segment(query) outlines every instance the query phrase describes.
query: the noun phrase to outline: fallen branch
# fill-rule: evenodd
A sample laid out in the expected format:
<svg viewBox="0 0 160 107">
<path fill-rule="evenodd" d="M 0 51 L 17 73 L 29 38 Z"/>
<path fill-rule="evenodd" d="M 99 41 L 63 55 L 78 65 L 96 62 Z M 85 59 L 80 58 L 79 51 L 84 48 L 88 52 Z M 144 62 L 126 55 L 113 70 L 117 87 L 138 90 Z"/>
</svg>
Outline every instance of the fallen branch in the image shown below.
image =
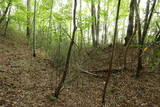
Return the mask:
<svg viewBox="0 0 160 107">
<path fill-rule="evenodd" d="M 105 78 L 105 76 L 101 76 L 94 73 L 92 73 L 88 71 L 81 69 L 81 73 L 84 73 L 92 76 L 96 78 L 101 78 L 99 79 Z"/>
<path fill-rule="evenodd" d="M 107 69 L 103 69 L 101 70 L 90 70 L 90 72 L 94 72 L 99 73 L 97 72 L 101 73 L 99 72 L 105 72 L 103 73 L 108 72 L 110 71 Z M 111 72 L 113 73 L 117 73 L 123 71 L 122 69 L 112 69 Z"/>
<path fill-rule="evenodd" d="M 4 70 L 0 70 L 0 72 L 6 72 Z"/>
<path fill-rule="evenodd" d="M 87 71 L 82 71 L 80 72 L 85 73 L 93 76 L 98 77 L 98 75 Z"/>
</svg>

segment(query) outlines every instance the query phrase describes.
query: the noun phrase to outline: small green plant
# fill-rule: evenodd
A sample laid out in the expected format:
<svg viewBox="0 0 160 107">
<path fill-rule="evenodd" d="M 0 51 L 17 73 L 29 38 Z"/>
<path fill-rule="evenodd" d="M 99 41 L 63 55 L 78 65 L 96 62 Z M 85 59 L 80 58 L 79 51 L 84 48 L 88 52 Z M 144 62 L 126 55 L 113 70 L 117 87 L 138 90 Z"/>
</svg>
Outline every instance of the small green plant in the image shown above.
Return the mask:
<svg viewBox="0 0 160 107">
<path fill-rule="evenodd" d="M 53 101 L 57 99 L 58 98 L 52 95 L 49 95 L 48 98 L 49 100 Z"/>
</svg>

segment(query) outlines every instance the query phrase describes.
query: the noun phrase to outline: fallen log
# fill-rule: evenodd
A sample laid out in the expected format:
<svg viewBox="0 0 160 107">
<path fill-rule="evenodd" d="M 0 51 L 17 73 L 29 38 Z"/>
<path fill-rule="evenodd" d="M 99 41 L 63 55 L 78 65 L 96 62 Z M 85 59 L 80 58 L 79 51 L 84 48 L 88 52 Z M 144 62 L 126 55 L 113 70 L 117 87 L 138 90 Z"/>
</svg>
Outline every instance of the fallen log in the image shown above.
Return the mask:
<svg viewBox="0 0 160 107">
<path fill-rule="evenodd" d="M 81 69 L 83 68 L 79 66 L 81 65 L 77 64 L 77 68 L 75 69 L 79 68 L 77 69 L 82 73 L 84 73 L 92 76 L 98 78 L 102 78 L 100 79 L 105 78 L 106 78 L 106 76 L 98 75 L 97 73 L 101 73 L 99 72 L 103 73 L 102 72 L 106 73 L 110 70 L 106 69 L 98 70 L 89 70 Z M 124 70 L 122 69 L 112 69 L 111 71 L 112 73 L 116 73 Z M 93 73 L 94 71 L 95 73 Z"/>
<path fill-rule="evenodd" d="M 98 75 L 87 71 L 82 71 L 80 72 L 85 73 L 93 76 L 98 77 Z"/>
<path fill-rule="evenodd" d="M 83 70 L 81 70 L 81 73 L 87 74 L 92 76 L 96 78 L 102 78 L 100 79 L 105 78 L 105 76 L 101 76 L 91 72 Z"/>
<path fill-rule="evenodd" d="M 0 70 L 0 72 L 6 72 L 4 70 Z"/>
<path fill-rule="evenodd" d="M 98 73 L 105 72 L 103 73 L 109 72 L 109 69 L 102 69 L 100 70 L 90 70 L 90 72 L 94 72 Z M 117 73 L 123 71 L 122 69 L 112 69 L 111 72 L 113 73 Z"/>
</svg>

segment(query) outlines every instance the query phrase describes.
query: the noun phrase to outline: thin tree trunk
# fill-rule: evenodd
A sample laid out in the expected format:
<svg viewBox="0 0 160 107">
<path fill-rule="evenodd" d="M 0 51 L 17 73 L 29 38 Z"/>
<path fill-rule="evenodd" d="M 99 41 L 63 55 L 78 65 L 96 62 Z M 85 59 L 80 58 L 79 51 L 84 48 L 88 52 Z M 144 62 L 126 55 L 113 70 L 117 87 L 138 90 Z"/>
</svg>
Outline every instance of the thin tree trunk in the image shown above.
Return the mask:
<svg viewBox="0 0 160 107">
<path fill-rule="evenodd" d="M 138 32 L 138 44 L 142 43 L 141 42 L 141 26 L 139 12 L 138 13 L 139 8 L 138 6 L 139 6 L 137 3 L 137 0 L 135 1 L 136 3 L 135 3 L 136 17 L 137 24 Z M 141 51 L 142 51 L 140 47 L 139 46 L 138 56 L 138 60 L 137 73 L 136 73 L 138 77 L 139 73 L 139 70 L 142 69 L 141 62 L 142 64 L 141 60 L 142 62 L 140 55 L 141 57 Z"/>
<path fill-rule="evenodd" d="M 105 30 L 104 37 L 104 44 L 108 43 L 107 42 L 107 30 L 108 32 L 107 24 L 105 24 L 104 29 Z"/>
<path fill-rule="evenodd" d="M 90 45 L 90 27 L 88 27 L 88 34 L 87 32 L 88 36 L 88 45 Z"/>
<path fill-rule="evenodd" d="M 139 40 L 139 47 L 140 45 L 138 52 L 138 64 L 136 74 L 137 79 L 138 78 L 141 70 L 142 70 L 143 66 L 142 65 L 142 56 L 141 56 L 143 52 L 142 46 L 143 46 L 142 36 L 139 36 L 138 42 Z M 149 11 L 149 0 L 147 2 L 146 8 L 146 12 L 145 21 L 144 28 L 143 33 L 144 31 L 147 23 Z M 140 25 L 139 28 L 141 27 Z M 140 20 L 140 19 L 139 18 L 139 20 Z"/>
<path fill-rule="evenodd" d="M 133 35 L 136 35 L 136 34 L 138 30 L 138 20 L 137 16 L 136 16 L 135 17 L 135 23 L 134 28 Z M 137 7 L 139 7 L 140 1 L 140 0 L 138 2 L 138 3 L 139 4 L 136 4 L 137 2 L 138 1 L 135 0 L 134 3 L 135 1 L 134 6 L 135 12 L 134 10 L 135 14 L 136 15 L 136 5 L 138 6 Z M 138 39 L 137 38 L 139 37 L 135 36 L 137 37 L 133 38 L 135 42 L 136 40 L 136 43 L 138 43 Z"/>
<path fill-rule="evenodd" d="M 136 17 L 135 19 L 135 23 L 134 28 L 133 35 L 136 35 L 138 28 L 138 25 Z M 133 43 L 138 43 L 137 40 L 137 36 L 135 36 L 133 39 Z"/>
<path fill-rule="evenodd" d="M 74 0 L 74 4 L 73 17 L 73 23 L 74 27 L 71 40 L 70 45 L 68 51 L 67 57 L 65 65 L 65 69 L 64 69 L 62 78 L 59 84 L 58 85 L 58 86 L 55 90 L 54 97 L 58 98 L 58 97 L 60 93 L 60 91 L 65 81 L 67 74 L 69 70 L 69 66 L 71 54 L 73 45 L 74 45 L 74 41 L 75 35 L 77 29 L 76 22 L 76 12 L 77 4 L 77 0 Z"/>
<path fill-rule="evenodd" d="M 100 0 L 98 0 L 98 7 L 97 16 L 96 29 L 96 45 L 100 44 L 99 43 L 99 30 L 100 26 L 99 28 L 100 22 Z"/>
<path fill-rule="evenodd" d="M 125 30 L 125 23 L 126 19 L 124 19 L 123 22 L 123 29 L 122 34 L 121 41 L 122 45 L 124 42 Z"/>
<path fill-rule="evenodd" d="M 96 20 L 95 15 L 95 7 L 94 2 L 95 1 L 91 0 L 91 10 L 92 22 L 92 26 L 91 24 L 92 28 L 91 26 L 92 34 L 92 39 L 93 47 L 96 47 L 95 32 L 95 24 Z"/>
<path fill-rule="evenodd" d="M 10 6 L 11 6 L 11 4 L 12 0 L 9 0 L 9 2 L 7 6 L 3 15 L 0 19 L 0 25 L 2 23 L 5 18 Z"/>
<path fill-rule="evenodd" d="M 139 45 L 142 46 L 144 45 L 144 43 L 147 33 L 149 27 L 152 17 L 154 8 L 156 4 L 156 1 L 158 0 L 154 0 L 153 3 L 152 8 L 151 6 L 151 11 L 149 14 L 149 10 L 150 0 L 147 1 L 146 9 L 145 22 L 143 30 L 142 36 L 143 37 L 139 38 Z M 143 68 L 142 63 L 142 58 L 143 48 L 141 47 L 139 48 L 138 57 L 138 64 L 137 68 L 136 77 L 139 77 L 140 72 L 142 69 Z"/>
<path fill-rule="evenodd" d="M 148 12 L 148 18 L 146 19 L 146 23 L 145 23 L 143 32 L 142 37 L 142 43 L 144 43 L 145 39 L 146 38 L 149 27 L 153 14 L 153 13 L 156 3 L 157 0 L 154 0 L 153 4 L 151 8 L 151 12 L 149 14 L 149 9 L 147 10 Z M 150 1 L 149 0 L 149 2 L 150 2 Z M 147 17 L 147 16 L 146 15 L 146 17 Z"/>
<path fill-rule="evenodd" d="M 72 21 L 70 21 L 70 37 L 72 34 Z"/>
<path fill-rule="evenodd" d="M 31 0 L 27 0 L 27 28 L 26 37 L 29 39 L 31 35 L 31 22 L 30 13 L 29 15 L 31 8 Z"/>
<path fill-rule="evenodd" d="M 53 0 L 52 1 L 50 13 L 49 22 L 48 29 L 47 40 L 48 38 L 47 46 L 48 48 L 51 42 L 51 31 L 50 30 L 52 26 L 51 19 L 52 21 L 52 14 L 53 4 Z"/>
<path fill-rule="evenodd" d="M 61 26 L 62 27 L 60 22 L 59 27 L 59 41 L 58 52 L 59 58 L 58 63 L 60 66 L 60 62 L 61 52 L 61 47 L 62 37 L 61 39 L 62 34 L 62 30 Z"/>
<path fill-rule="evenodd" d="M 146 10 L 145 17 L 143 31 L 142 36 L 141 40 L 142 38 L 142 43 L 141 46 L 143 44 L 147 33 L 148 28 L 148 24 L 149 12 L 150 4 L 150 0 L 147 0 Z"/>
<path fill-rule="evenodd" d="M 109 6 L 109 1 L 107 1 L 107 10 L 106 11 L 107 13 L 105 17 L 105 24 L 104 28 L 105 32 L 104 37 L 104 44 L 108 43 L 107 42 L 107 38 L 108 30 L 108 18 Z M 105 4 L 104 5 L 105 7 Z"/>
<path fill-rule="evenodd" d="M 80 31 L 81 35 L 80 40 L 80 49 L 82 49 L 83 45 L 82 47 L 83 43 L 83 34 L 82 23 L 82 19 L 81 15 L 82 11 L 82 0 L 80 0 L 80 17 L 79 15 L 80 19 Z"/>
<path fill-rule="evenodd" d="M 3 36 L 6 36 L 8 26 L 10 19 L 11 7 L 10 8 L 8 14 L 8 21 L 7 19 L 5 30 Z"/>
<path fill-rule="evenodd" d="M 35 53 L 36 47 L 36 7 L 37 1 L 35 0 L 34 5 L 34 12 L 33 25 L 33 57 L 36 57 L 36 51 Z"/>
<path fill-rule="evenodd" d="M 109 70 L 106 78 L 103 92 L 102 100 L 102 104 L 104 107 L 105 103 L 106 89 L 109 82 L 112 68 L 112 64 L 114 55 L 115 45 L 117 33 L 118 24 L 119 14 L 120 8 L 121 0 L 118 0 L 117 10 L 116 19 L 115 26 L 114 35 L 113 44 L 111 58 L 109 66 Z"/>
</svg>

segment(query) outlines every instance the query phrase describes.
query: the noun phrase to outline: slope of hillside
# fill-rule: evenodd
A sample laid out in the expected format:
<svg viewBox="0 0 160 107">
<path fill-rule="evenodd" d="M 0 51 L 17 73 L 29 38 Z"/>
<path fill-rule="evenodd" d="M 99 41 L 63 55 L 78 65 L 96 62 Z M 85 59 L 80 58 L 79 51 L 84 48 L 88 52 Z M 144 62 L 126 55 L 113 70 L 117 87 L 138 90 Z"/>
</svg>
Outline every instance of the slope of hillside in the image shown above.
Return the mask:
<svg viewBox="0 0 160 107">
<path fill-rule="evenodd" d="M 51 66 L 49 61 L 39 56 L 35 58 L 32 57 L 31 49 L 26 46 L 26 44 L 25 39 L 18 37 L 0 37 L 0 88 L 0 106 L 5 107 L 24 107 L 39 106 L 44 99 L 46 99 L 45 97 L 51 89 L 50 78 L 51 71 L 53 70 Z"/>
<path fill-rule="evenodd" d="M 58 100 L 54 102 L 49 100 L 48 95 L 51 95 L 58 82 L 58 78 L 61 76 L 55 76 L 58 74 L 54 70 L 49 60 L 45 57 L 39 55 L 35 58 L 32 57 L 32 53 L 31 49 L 27 47 L 25 40 L 21 37 L 0 37 L 0 107 L 100 107 L 101 103 L 102 89 L 103 89 L 104 81 L 103 79 L 95 78 L 89 75 L 81 73 L 70 74 L 66 84 Z M 135 79 L 132 72 L 118 72 L 120 73 L 113 74 L 107 90 L 107 98 L 106 104 L 110 107 L 160 107 L 160 75 L 156 74 L 145 74 L 140 77 L 140 79 L 136 80 Z M 90 62 L 88 57 L 86 64 L 88 63 L 88 68 L 93 68 L 93 58 Z M 101 66 L 96 60 L 94 64 Z M 107 55 L 101 55 L 105 57 Z"/>
</svg>

